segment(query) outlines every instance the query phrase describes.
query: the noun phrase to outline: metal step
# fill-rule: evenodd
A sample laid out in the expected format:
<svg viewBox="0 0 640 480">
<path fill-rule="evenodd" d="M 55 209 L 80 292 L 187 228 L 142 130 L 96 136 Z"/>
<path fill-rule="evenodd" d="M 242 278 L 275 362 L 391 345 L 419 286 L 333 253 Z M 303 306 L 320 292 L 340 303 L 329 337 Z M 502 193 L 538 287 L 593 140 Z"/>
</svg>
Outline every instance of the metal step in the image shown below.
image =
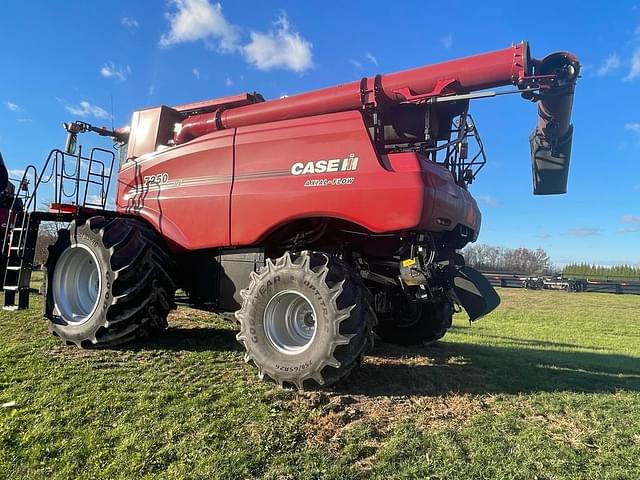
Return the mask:
<svg viewBox="0 0 640 480">
<path fill-rule="evenodd" d="M 9 310 L 19 310 L 29 308 L 29 289 L 35 250 L 41 219 L 34 214 L 20 211 L 16 213 L 10 221 L 10 235 L 5 246 L 7 257 L 7 265 L 4 278 L 4 309 Z"/>
</svg>

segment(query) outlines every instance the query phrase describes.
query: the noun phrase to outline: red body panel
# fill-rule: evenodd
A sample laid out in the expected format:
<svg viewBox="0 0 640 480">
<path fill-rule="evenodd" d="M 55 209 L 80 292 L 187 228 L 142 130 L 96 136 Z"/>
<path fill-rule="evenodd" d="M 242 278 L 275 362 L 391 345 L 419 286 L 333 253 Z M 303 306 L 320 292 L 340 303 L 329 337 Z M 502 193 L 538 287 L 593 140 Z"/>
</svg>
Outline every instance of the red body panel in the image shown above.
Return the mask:
<svg viewBox="0 0 640 480">
<path fill-rule="evenodd" d="M 393 232 L 407 230 L 437 231 L 450 230 L 461 222 L 478 233 L 480 217 L 475 202 L 467 192 L 455 184 L 449 171 L 412 153 L 389 154 L 380 158 L 374 149 L 360 112 L 351 111 L 250 126 L 208 134 L 187 143 L 128 162 L 124 165 L 119 178 L 118 211 L 139 214 L 157 227 L 176 249 L 192 250 L 205 248 L 255 245 L 277 227 L 301 218 L 326 217 L 342 219 L 359 225 L 372 232 Z M 334 167 L 336 172 L 301 173 L 304 168 L 323 169 Z M 232 147 L 235 136 L 235 154 Z"/>
<path fill-rule="evenodd" d="M 574 56 L 565 53 L 553 54 L 541 61 L 531 59 L 526 42 L 505 49 L 375 77 L 269 101 L 256 94 L 245 94 L 170 108 L 165 107 L 135 112 L 126 161 L 119 176 L 117 207 L 120 212 L 140 215 L 158 228 L 176 250 L 257 245 L 273 231 L 298 219 L 325 217 L 349 221 L 373 233 L 412 231 L 450 231 L 463 224 L 473 231 L 472 239 L 465 230 L 456 245 L 477 238 L 481 219 L 476 203 L 463 186 L 475 175 L 471 169 L 456 171 L 463 164 L 448 164 L 458 183 L 448 170 L 411 152 L 419 150 L 437 159 L 437 151 L 459 144 L 438 145 L 438 141 L 452 141 L 450 125 L 455 115 L 466 116 L 464 99 L 449 97 L 454 106 L 429 101 L 434 97 L 442 97 L 505 85 L 515 84 L 533 99 L 532 88 L 540 98 L 541 133 L 537 133 L 531 146 L 537 182 L 548 186 L 539 193 L 557 193 L 565 188 L 571 139 L 570 112 L 579 65 Z M 561 140 L 566 148 L 559 154 L 551 148 Z M 560 176 L 556 173 L 558 163 L 564 166 Z"/>
<path fill-rule="evenodd" d="M 183 145 L 170 148 L 160 152 L 146 155 L 123 165 L 118 178 L 117 210 L 121 212 L 134 213 L 144 218 L 157 228 L 176 249 L 197 249 L 215 246 L 228 245 L 230 240 L 229 217 L 233 167 L 233 146 L 234 130 L 210 134 Z"/>
</svg>

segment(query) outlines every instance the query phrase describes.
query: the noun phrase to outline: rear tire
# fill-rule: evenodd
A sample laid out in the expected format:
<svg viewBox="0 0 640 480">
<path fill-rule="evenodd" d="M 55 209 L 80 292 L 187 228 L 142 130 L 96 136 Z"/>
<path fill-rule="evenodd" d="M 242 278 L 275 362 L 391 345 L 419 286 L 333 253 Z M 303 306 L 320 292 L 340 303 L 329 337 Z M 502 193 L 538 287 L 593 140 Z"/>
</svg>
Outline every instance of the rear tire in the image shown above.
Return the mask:
<svg viewBox="0 0 640 480">
<path fill-rule="evenodd" d="M 365 353 L 373 341 L 371 332 L 376 320 L 370 304 L 370 294 L 356 273 L 340 259 L 321 253 L 303 252 L 295 255 L 286 254 L 273 262 L 270 258 L 259 273 L 252 273 L 249 287 L 242 291 L 243 305 L 235 315 L 241 326 L 237 338 L 246 349 L 245 362 L 253 361 L 257 368 L 259 377 L 267 376 L 282 386 L 286 383 L 294 385 L 300 390 L 310 381 L 327 387 L 347 377 L 363 360 Z"/>
<path fill-rule="evenodd" d="M 49 248 L 49 256 L 45 266 L 46 283 L 44 313 L 48 319 L 51 332 L 59 337 L 66 343 L 84 347 L 103 347 L 121 344 L 147 334 L 150 330 L 167 327 L 167 313 L 175 307 L 174 296 L 176 287 L 173 281 L 175 266 L 174 262 L 165 250 L 162 240 L 151 228 L 136 219 L 93 217 L 84 222 L 72 221 L 69 230 L 59 230 L 57 242 Z"/>
<path fill-rule="evenodd" d="M 379 323 L 374 330 L 380 337 L 385 342 L 401 345 L 428 345 L 442 338 L 452 323 L 452 317 L 454 312 L 453 305 L 447 301 L 440 302 L 410 303 L 406 298 L 403 292 L 398 291 L 394 298 L 396 302 L 392 302 L 393 312 L 389 314 L 378 313 Z"/>
</svg>

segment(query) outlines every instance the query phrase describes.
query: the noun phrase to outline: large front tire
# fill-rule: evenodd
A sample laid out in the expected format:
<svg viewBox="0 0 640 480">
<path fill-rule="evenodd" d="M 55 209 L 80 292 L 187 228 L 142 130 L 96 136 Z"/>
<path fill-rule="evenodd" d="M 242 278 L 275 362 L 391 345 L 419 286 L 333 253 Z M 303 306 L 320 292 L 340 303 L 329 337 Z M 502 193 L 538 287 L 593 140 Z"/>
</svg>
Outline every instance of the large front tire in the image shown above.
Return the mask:
<svg viewBox="0 0 640 480">
<path fill-rule="evenodd" d="M 248 288 L 242 291 L 243 305 L 235 315 L 241 326 L 237 338 L 246 348 L 245 362 L 254 361 L 261 379 L 266 375 L 279 384 L 291 384 L 302 390 L 306 383 L 313 381 L 320 385 L 329 386 L 347 377 L 353 369 L 362 363 L 365 353 L 372 344 L 371 330 L 376 321 L 369 299 L 369 292 L 354 271 L 340 259 L 320 253 L 303 252 L 294 256 L 287 253 L 274 262 L 268 259 L 265 267 L 257 274 L 253 273 Z"/>
<path fill-rule="evenodd" d="M 83 222 L 73 221 L 68 230 L 60 230 L 56 243 L 49 248 L 49 255 L 46 265 L 46 281 L 44 315 L 48 318 L 51 332 L 66 343 L 84 347 L 94 346 L 103 347 L 121 344 L 147 334 L 151 329 L 166 328 L 168 312 L 175 307 L 174 299 L 175 287 L 173 280 L 175 265 L 163 246 L 162 241 L 154 231 L 142 222 L 126 218 L 115 218 L 93 217 Z"/>
</svg>

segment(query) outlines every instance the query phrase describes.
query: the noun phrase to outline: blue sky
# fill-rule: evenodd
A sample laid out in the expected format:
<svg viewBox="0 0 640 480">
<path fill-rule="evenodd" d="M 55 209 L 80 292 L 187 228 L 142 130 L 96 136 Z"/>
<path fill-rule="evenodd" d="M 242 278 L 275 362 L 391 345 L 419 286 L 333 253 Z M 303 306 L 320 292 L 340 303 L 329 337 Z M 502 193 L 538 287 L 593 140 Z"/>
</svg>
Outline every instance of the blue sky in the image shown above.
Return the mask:
<svg viewBox="0 0 640 480">
<path fill-rule="evenodd" d="M 574 109 L 575 132 L 568 195 L 536 198 L 532 196 L 528 136 L 536 121 L 535 106 L 515 96 L 475 101 L 471 107 L 490 161 L 471 188 L 483 211 L 483 228 L 479 242 L 510 247 L 545 248 L 556 262 L 586 261 L 603 264 L 640 262 L 640 1 L 596 2 L 538 2 L 532 7 L 485 1 L 475 10 L 466 2 L 443 2 L 309 1 L 254 2 L 237 0 L 218 3 L 206 0 L 81 2 L 5 1 L 1 18 L 3 70 L 0 76 L 0 148 L 10 169 L 19 170 L 29 163 L 40 164 L 51 148 L 63 146 L 65 135 L 60 123 L 81 118 L 98 125 L 115 125 L 127 125 L 133 109 L 160 104 L 175 104 L 255 90 L 270 98 L 357 79 L 365 75 L 389 72 L 501 48 L 523 39 L 529 41 L 536 58 L 560 49 L 575 52 L 583 64 Z"/>
</svg>

